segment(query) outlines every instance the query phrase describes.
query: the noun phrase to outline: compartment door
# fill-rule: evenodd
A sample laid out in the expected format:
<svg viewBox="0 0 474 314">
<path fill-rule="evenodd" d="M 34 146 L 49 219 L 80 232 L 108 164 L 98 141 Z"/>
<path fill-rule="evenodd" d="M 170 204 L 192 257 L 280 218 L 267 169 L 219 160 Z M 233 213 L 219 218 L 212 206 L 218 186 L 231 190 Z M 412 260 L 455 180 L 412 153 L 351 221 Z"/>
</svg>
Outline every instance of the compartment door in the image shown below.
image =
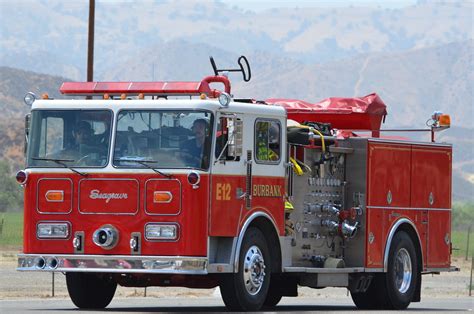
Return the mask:
<svg viewBox="0 0 474 314">
<path fill-rule="evenodd" d="M 451 223 L 451 168 L 452 158 L 451 147 L 421 146 L 413 146 L 412 151 L 412 175 L 411 206 L 427 212 L 427 223 L 427 236 L 426 245 L 424 249 L 425 261 L 426 266 L 435 268 L 444 267 L 449 267 L 450 263 Z"/>
</svg>

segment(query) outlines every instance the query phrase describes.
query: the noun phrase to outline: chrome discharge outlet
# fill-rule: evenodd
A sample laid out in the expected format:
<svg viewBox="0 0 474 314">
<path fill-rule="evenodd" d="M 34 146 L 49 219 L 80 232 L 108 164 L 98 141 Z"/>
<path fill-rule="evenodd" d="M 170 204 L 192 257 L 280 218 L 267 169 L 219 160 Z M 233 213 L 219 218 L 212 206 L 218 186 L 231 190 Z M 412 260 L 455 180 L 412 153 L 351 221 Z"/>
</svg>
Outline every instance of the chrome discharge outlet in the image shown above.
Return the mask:
<svg viewBox="0 0 474 314">
<path fill-rule="evenodd" d="M 359 230 L 359 224 L 360 223 L 356 222 L 352 225 L 346 220 L 345 220 L 341 222 L 337 222 L 329 219 L 325 219 L 321 221 L 321 226 L 326 227 L 329 235 L 335 235 L 339 234 L 345 238 L 354 238 L 357 233 L 358 228 Z"/>
<path fill-rule="evenodd" d="M 101 247 L 105 249 L 110 249 L 114 247 L 117 243 L 118 241 L 118 233 L 117 229 L 110 225 L 106 225 L 96 230 L 93 234 L 93 241 L 96 245 Z"/>
<path fill-rule="evenodd" d="M 58 266 L 58 259 L 55 257 L 48 257 L 46 261 L 46 267 L 52 269 L 56 269 Z"/>
<path fill-rule="evenodd" d="M 341 224 L 340 230 L 344 237 L 349 238 L 354 238 L 357 233 L 357 231 L 359 227 L 359 223 L 357 221 L 354 225 L 350 225 L 347 221 L 343 221 Z"/>
<path fill-rule="evenodd" d="M 46 264 L 44 257 L 39 256 L 34 259 L 34 266 L 38 269 L 44 269 L 44 268 Z"/>
</svg>

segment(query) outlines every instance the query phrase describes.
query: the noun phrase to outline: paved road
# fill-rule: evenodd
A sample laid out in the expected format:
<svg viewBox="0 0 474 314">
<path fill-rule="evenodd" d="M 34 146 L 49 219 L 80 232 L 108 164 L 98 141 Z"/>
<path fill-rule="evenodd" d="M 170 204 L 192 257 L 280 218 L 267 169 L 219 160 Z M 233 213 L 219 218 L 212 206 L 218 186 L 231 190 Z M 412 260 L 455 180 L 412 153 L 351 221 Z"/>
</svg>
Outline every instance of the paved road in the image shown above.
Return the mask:
<svg viewBox="0 0 474 314">
<path fill-rule="evenodd" d="M 226 311 L 221 299 L 215 297 L 209 298 L 169 298 L 136 297 L 132 298 L 120 298 L 114 299 L 107 309 L 107 312 L 133 313 L 140 312 L 213 312 L 218 313 Z M 0 312 L 5 313 L 72 313 L 99 313 L 99 311 L 78 311 L 69 299 L 32 299 L 30 300 L 0 300 Z M 353 312 L 355 308 L 350 299 L 333 298 L 326 298 L 318 299 L 301 297 L 299 298 L 284 298 L 280 304 L 273 312 L 313 312 L 317 311 L 342 313 L 347 312 Z M 440 298 L 432 299 L 425 299 L 420 303 L 413 303 L 405 313 L 418 312 L 448 312 L 473 311 L 473 307 L 474 297 L 464 297 L 444 299 Z"/>
</svg>

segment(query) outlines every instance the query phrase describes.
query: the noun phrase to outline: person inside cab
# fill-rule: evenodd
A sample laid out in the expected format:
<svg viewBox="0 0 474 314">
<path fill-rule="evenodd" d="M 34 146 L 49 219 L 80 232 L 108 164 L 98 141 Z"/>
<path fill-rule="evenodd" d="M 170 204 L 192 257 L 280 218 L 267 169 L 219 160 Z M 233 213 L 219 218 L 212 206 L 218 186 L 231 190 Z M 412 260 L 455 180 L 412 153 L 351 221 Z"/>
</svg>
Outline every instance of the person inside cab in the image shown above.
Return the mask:
<svg viewBox="0 0 474 314">
<path fill-rule="evenodd" d="M 79 149 L 80 145 L 92 145 L 93 143 L 93 139 L 94 131 L 91 126 L 89 122 L 85 121 L 80 121 L 75 127 L 72 132 L 73 134 L 74 139 L 76 148 Z"/>
<path fill-rule="evenodd" d="M 278 125 L 274 123 L 267 122 L 262 121 L 257 123 L 256 150 L 257 148 L 256 156 L 258 161 L 267 162 L 274 162 L 279 160 L 279 152 L 280 146 L 279 141 L 280 133 Z"/>
<path fill-rule="evenodd" d="M 201 118 L 195 120 L 191 128 L 194 134 L 194 138 L 192 138 L 181 143 L 180 148 L 180 154 L 188 166 L 194 167 L 207 168 L 208 166 L 208 157 L 207 150 L 208 150 L 206 138 L 209 132 L 209 122 L 205 119 Z"/>
<path fill-rule="evenodd" d="M 80 121 L 72 128 L 72 137 L 65 149 L 61 152 L 60 157 L 64 159 L 70 159 L 76 162 L 82 161 L 83 159 L 94 151 L 94 131 L 90 123 L 86 121 Z"/>
</svg>

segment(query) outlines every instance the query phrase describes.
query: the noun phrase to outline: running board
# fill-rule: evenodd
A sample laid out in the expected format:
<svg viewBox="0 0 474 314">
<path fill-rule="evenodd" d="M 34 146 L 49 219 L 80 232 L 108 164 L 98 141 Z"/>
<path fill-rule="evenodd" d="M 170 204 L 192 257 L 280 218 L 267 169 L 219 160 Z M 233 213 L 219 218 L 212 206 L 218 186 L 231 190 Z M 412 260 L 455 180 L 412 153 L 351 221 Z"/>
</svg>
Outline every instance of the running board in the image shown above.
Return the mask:
<svg viewBox="0 0 474 314">
<path fill-rule="evenodd" d="M 370 270 L 362 267 L 342 268 L 325 268 L 305 267 L 284 267 L 284 272 L 291 273 L 313 273 L 332 274 L 330 273 L 337 274 L 360 273 L 367 272 L 371 272 L 375 271 L 371 269 Z M 380 269 L 381 271 L 384 269 Z"/>
</svg>

